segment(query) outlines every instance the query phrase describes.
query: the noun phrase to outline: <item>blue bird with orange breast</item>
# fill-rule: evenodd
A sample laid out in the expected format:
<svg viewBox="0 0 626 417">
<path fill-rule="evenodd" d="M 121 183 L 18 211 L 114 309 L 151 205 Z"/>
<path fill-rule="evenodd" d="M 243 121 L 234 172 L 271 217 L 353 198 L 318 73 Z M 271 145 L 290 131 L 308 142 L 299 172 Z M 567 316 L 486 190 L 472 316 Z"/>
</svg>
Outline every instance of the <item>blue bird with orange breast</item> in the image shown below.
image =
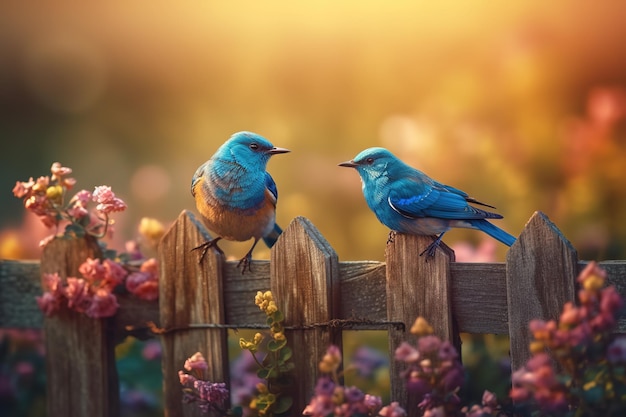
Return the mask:
<svg viewBox="0 0 626 417">
<path fill-rule="evenodd" d="M 516 240 L 513 236 L 489 222 L 485 219 L 501 219 L 501 215 L 474 207 L 469 203 L 495 208 L 478 201 L 459 189 L 439 183 L 420 171 L 407 165 L 386 149 L 375 147 L 364 150 L 353 159 L 339 164 L 339 166 L 355 168 L 360 175 L 365 200 L 380 222 L 394 231 L 402 233 L 420 235 L 438 235 L 432 244 L 420 255 L 426 254 L 433 256 L 445 232 L 452 228 L 467 228 L 480 230 L 510 247 Z"/>
<path fill-rule="evenodd" d="M 254 239 L 253 244 L 248 253 L 240 260 L 238 267 L 242 266 L 242 273 L 250 269 L 252 251 L 261 238 L 270 247 L 274 244 L 282 231 L 275 221 L 276 204 L 278 196 L 276 184 L 266 169 L 267 163 L 272 155 L 289 152 L 287 149 L 275 147 L 268 140 L 257 134 L 245 131 L 236 133 L 219 148 L 213 156 L 196 170 L 191 183 L 191 192 L 195 199 L 197 209 L 208 228 L 218 236 L 193 249 L 203 249 L 200 259 L 201 262 L 209 248 L 214 247 L 221 251 L 217 245 L 218 240 L 244 241 Z"/>
</svg>

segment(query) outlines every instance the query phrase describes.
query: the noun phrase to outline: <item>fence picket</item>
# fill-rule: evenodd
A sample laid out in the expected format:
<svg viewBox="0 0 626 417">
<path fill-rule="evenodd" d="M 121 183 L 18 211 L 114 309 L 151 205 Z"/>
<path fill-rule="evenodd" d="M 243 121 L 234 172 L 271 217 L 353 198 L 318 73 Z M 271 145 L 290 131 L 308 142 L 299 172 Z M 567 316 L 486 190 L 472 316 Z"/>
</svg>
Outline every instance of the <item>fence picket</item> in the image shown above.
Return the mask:
<svg viewBox="0 0 626 417">
<path fill-rule="evenodd" d="M 285 315 L 285 326 L 303 327 L 315 325 L 311 328 L 289 330 L 286 335 L 294 354 L 293 358 L 297 373 L 291 395 L 294 401 L 291 411 L 292 415 L 299 415 L 313 394 L 317 376 L 318 363 L 330 344 L 341 346 L 341 330 L 323 325 L 338 316 L 339 306 L 339 272 L 337 255 L 328 242 L 306 218 L 298 217 L 291 222 L 271 250 L 271 289 L 279 307 Z"/>
<path fill-rule="evenodd" d="M 107 332 L 108 319 L 92 319 L 81 313 L 76 312 L 63 307 L 59 313 L 44 320 L 44 328 L 46 352 L 47 397 L 47 416 L 89 417 L 117 417 L 119 413 L 119 396 L 118 379 L 116 370 L 113 339 Z M 88 257 L 95 258 L 100 255 L 100 249 L 95 239 L 89 238 L 82 239 L 54 239 L 44 249 L 41 262 L 41 274 L 58 273 L 63 280 L 69 276 L 79 277 L 78 268 Z"/>
<path fill-rule="evenodd" d="M 458 332 L 455 334 L 452 313 L 450 278 L 450 262 L 454 260 L 454 253 L 442 242 L 433 258 L 426 255 L 420 256 L 423 250 L 433 242 L 432 237 L 408 235 L 397 233 L 388 244 L 386 251 L 387 273 L 387 320 L 404 322 L 405 331 L 389 328 L 389 347 L 391 374 L 397 376 L 405 369 L 404 364 L 393 360 L 395 350 L 409 335 L 410 328 L 418 316 L 424 317 L 431 325 L 438 336 L 457 343 Z M 391 382 L 391 396 L 409 411 L 409 416 L 418 416 L 415 396 L 408 395 L 405 384 L 400 378 L 393 378 Z"/>
<path fill-rule="evenodd" d="M 94 320 L 68 310 L 44 321 L 32 298 L 41 293 L 39 272 L 59 272 L 62 277 L 75 276 L 79 265 L 89 256 L 99 256 L 99 248 L 95 241 L 55 240 L 46 246 L 40 263 L 0 260 L 0 327 L 43 327 L 46 333 L 48 385 L 48 415 L 111 417 L 119 414 L 118 382 L 114 359 L 114 345 L 129 333 L 126 325 L 131 325 L 141 337 L 144 322 L 154 321 L 166 331 L 163 335 L 164 408 L 166 417 L 199 416 L 193 405 L 182 405 L 182 393 L 177 374 L 187 357 L 200 350 L 209 364 L 208 379 L 229 382 L 227 335 L 225 328 L 188 328 L 195 324 L 226 324 L 233 327 L 257 326 L 265 322 L 264 314 L 253 303 L 255 292 L 271 289 L 290 329 L 287 336 L 294 355 L 296 377 L 291 394 L 295 399 L 292 415 L 297 415 L 310 400 L 316 380 L 318 363 L 330 343 L 341 345 L 341 328 L 327 326 L 330 321 L 358 329 L 388 329 L 390 358 L 401 341 L 413 339 L 407 332 L 417 316 L 425 316 L 439 336 L 458 342 L 458 331 L 473 333 L 510 333 L 512 369 L 520 367 L 528 357 L 528 322 L 534 318 L 557 318 L 565 301 L 574 299 L 576 275 L 586 263 L 577 261 L 576 251 L 542 212 L 534 213 L 518 240 L 508 252 L 506 263 L 475 264 L 454 262 L 454 253 L 443 244 L 433 259 L 417 256 L 431 242 L 431 238 L 397 234 L 386 250 L 386 263 L 367 261 L 338 262 L 336 253 L 310 221 L 301 217 L 294 219 L 271 251 L 271 261 L 252 261 L 252 271 L 242 276 L 236 262 L 225 262 L 219 253 L 210 250 L 202 263 L 198 264 L 199 254 L 190 250 L 210 237 L 191 212 L 183 211 L 161 241 L 158 251 L 160 270 L 160 300 L 158 304 L 120 296 L 121 309 L 115 317 L 105 320 Z M 604 261 L 599 264 L 607 270 L 609 283 L 614 284 L 622 296 L 626 296 L 626 261 Z M 400 374 L 402 367 L 391 360 L 392 398 L 416 411 L 414 404 L 410 404 Z M 626 314 L 618 320 L 618 332 L 626 333 Z M 399 330 L 391 323 L 404 322 L 406 332 Z"/>
<path fill-rule="evenodd" d="M 506 272 L 511 360 L 512 369 L 517 369 L 523 365 L 530 356 L 529 349 L 530 337 L 527 324 L 533 319 L 557 319 L 565 302 L 575 300 L 575 281 L 578 271 L 577 252 L 570 243 L 543 212 L 535 212 L 529 221 L 516 242 L 508 252 Z"/>
<path fill-rule="evenodd" d="M 161 240 L 158 250 L 160 270 L 159 285 L 159 296 L 161 325 L 166 332 L 162 335 L 163 355 L 163 381 L 165 416 L 172 417 L 201 415 L 195 404 L 182 404 L 182 392 L 177 372 L 182 369 L 185 359 L 198 351 L 204 355 L 209 365 L 206 375 L 213 382 L 229 382 L 229 373 L 227 347 L 227 331 L 221 328 L 189 329 L 190 324 L 223 324 L 225 316 L 223 303 L 222 276 L 223 256 L 215 250 L 209 250 L 200 264 L 198 251 L 190 251 L 209 238 L 208 233 L 190 212 L 184 210 Z"/>
</svg>

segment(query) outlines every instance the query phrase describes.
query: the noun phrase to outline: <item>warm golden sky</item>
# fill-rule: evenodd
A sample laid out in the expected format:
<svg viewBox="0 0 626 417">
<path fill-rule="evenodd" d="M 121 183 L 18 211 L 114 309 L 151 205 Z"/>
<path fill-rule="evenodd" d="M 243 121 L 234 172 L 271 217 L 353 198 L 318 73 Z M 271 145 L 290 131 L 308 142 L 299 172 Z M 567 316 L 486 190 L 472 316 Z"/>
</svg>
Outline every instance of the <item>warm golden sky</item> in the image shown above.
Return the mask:
<svg viewBox="0 0 626 417">
<path fill-rule="evenodd" d="M 601 132 L 603 142 L 590 133 L 590 98 L 595 90 L 610 103 L 618 103 L 626 85 L 625 2 L 557 1 L 446 1 L 197 2 L 173 5 L 162 2 L 110 2 L 100 4 L 72 2 L 3 3 L 0 7 L 0 92 L 0 150 L 3 160 L 0 186 L 10 190 L 16 180 L 46 174 L 55 159 L 74 168 L 80 187 L 108 184 L 129 201 L 130 211 L 119 222 L 128 237 L 138 219 L 146 214 L 171 222 L 183 208 L 194 209 L 188 186 L 196 167 L 236 130 L 253 130 L 294 152 L 271 160 L 269 167 L 280 189 L 278 217 L 283 227 L 296 215 L 308 216 L 344 258 L 382 258 L 386 233 L 365 206 L 356 174 L 335 167 L 367 146 L 384 146 L 432 176 L 497 206 L 506 219 L 499 224 L 516 235 L 534 210 L 544 211 L 573 236 L 579 223 L 588 226 L 606 242 L 617 219 L 601 207 L 617 212 L 626 198 L 595 182 L 617 177 L 614 168 L 623 162 L 622 154 L 610 148 L 623 139 L 623 128 Z M 560 158 L 571 151 L 571 126 L 585 126 L 582 143 L 604 143 L 595 159 L 580 163 L 575 175 Z M 0 216 L 1 226 L 20 224 L 20 204 L 5 192 Z M 615 159 L 604 173 L 587 175 L 603 152 Z M 482 236 L 472 232 L 450 235 L 451 242 L 460 238 L 478 242 Z M 607 195 L 614 195 L 620 204 L 606 204 Z M 577 155 L 591 154 L 579 146 Z"/>
</svg>

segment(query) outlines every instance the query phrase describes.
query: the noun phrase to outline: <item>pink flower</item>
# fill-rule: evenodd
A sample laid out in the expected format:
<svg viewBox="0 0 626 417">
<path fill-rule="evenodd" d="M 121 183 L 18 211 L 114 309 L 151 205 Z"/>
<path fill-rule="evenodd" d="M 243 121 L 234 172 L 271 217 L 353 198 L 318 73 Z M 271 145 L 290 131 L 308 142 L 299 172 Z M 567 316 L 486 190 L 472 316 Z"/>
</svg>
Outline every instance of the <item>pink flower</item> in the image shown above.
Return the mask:
<svg viewBox="0 0 626 417">
<path fill-rule="evenodd" d="M 148 340 L 144 346 L 141 353 L 144 360 L 155 360 L 160 358 L 162 354 L 162 350 L 161 343 L 157 340 Z"/>
<path fill-rule="evenodd" d="M 64 289 L 64 294 L 67 299 L 68 307 L 79 312 L 86 312 L 89 308 L 92 302 L 92 295 L 89 289 L 89 284 L 84 279 L 69 277 L 67 280 L 67 285 Z"/>
<path fill-rule="evenodd" d="M 80 219 L 88 215 L 89 213 L 87 209 L 86 208 L 79 204 L 75 204 L 70 207 L 67 210 L 68 215 L 74 219 Z"/>
<path fill-rule="evenodd" d="M 116 312 L 119 306 L 116 299 L 115 295 L 105 289 L 98 289 L 94 295 L 90 306 L 86 312 L 87 316 L 94 318 L 100 318 L 113 316 Z"/>
<path fill-rule="evenodd" d="M 497 399 L 496 395 L 492 392 L 485 390 L 483 394 L 482 401 L 482 405 L 485 406 L 495 408 L 497 405 Z"/>
<path fill-rule="evenodd" d="M 50 292 L 55 295 L 63 295 L 62 283 L 61 279 L 58 273 L 49 274 L 51 273 L 44 273 L 43 276 L 43 284 L 44 288 Z"/>
<path fill-rule="evenodd" d="M 316 396 L 311 399 L 310 403 L 306 406 L 302 413 L 304 415 L 308 415 L 316 417 L 325 417 L 333 413 L 335 406 L 330 396 Z"/>
<path fill-rule="evenodd" d="M 104 271 L 104 281 L 103 285 L 111 290 L 117 286 L 123 283 L 124 279 L 128 274 L 127 270 L 118 263 L 113 261 L 109 259 L 105 259 L 102 264 Z"/>
<path fill-rule="evenodd" d="M 50 292 L 45 292 L 40 296 L 36 297 L 37 304 L 44 314 L 49 317 L 59 310 L 61 305 L 61 298 L 54 295 Z"/>
<path fill-rule="evenodd" d="M 129 292 L 138 297 L 145 300 L 156 300 L 159 294 L 157 268 L 157 260 L 152 258 L 143 263 L 140 269 L 140 272 L 131 273 L 126 280 L 126 287 Z"/>
<path fill-rule="evenodd" d="M 70 168 L 64 167 L 58 162 L 54 162 L 51 167 L 52 179 L 55 180 L 59 179 L 64 176 L 72 173 L 72 169 Z"/>
<path fill-rule="evenodd" d="M 193 385 L 197 379 L 193 376 L 189 374 L 185 373 L 181 370 L 179 370 L 178 374 L 181 385 L 186 386 L 193 386 Z"/>
<path fill-rule="evenodd" d="M 389 404 L 389 405 L 382 408 L 379 413 L 379 416 L 386 417 L 405 417 L 407 414 L 405 410 L 400 406 L 398 402 L 393 402 Z"/>
<path fill-rule="evenodd" d="M 197 352 L 185 361 L 184 368 L 189 371 L 196 370 L 200 370 L 205 371 L 208 367 L 206 360 L 200 352 Z"/>
<path fill-rule="evenodd" d="M 28 182 L 23 182 L 17 181 L 12 191 L 15 197 L 20 198 L 22 198 L 26 196 L 30 193 L 34 183 L 32 176 Z"/>
<path fill-rule="evenodd" d="M 88 191 L 83 189 L 76 193 L 72 199 L 71 198 L 70 203 L 79 203 L 84 206 L 86 206 L 92 199 L 92 194 Z"/>
<path fill-rule="evenodd" d="M 100 281 L 104 279 L 106 270 L 99 259 L 87 258 L 86 261 L 81 264 L 79 268 L 79 272 L 87 279 L 91 282 L 96 282 Z"/>
<path fill-rule="evenodd" d="M 117 198 L 109 186 L 99 186 L 95 188 L 93 194 L 93 200 L 98 203 L 96 210 L 106 214 L 114 212 L 122 211 L 126 209 L 126 205 L 121 199 Z"/>
</svg>

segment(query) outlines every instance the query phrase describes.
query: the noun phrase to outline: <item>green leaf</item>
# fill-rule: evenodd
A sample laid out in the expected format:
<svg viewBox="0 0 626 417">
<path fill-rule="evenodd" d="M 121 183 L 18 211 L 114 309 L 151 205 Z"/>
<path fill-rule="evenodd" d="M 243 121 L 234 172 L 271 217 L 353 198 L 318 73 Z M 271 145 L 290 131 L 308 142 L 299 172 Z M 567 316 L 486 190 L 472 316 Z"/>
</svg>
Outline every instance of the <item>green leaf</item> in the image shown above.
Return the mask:
<svg viewBox="0 0 626 417">
<path fill-rule="evenodd" d="M 280 352 L 279 357 L 279 361 L 284 363 L 292 357 L 293 353 L 292 349 L 288 346 L 285 346 Z"/>
<path fill-rule="evenodd" d="M 291 407 L 293 403 L 293 399 L 291 397 L 285 396 L 284 397 L 280 397 L 274 406 L 274 410 L 273 410 L 275 414 L 281 414 L 287 412 Z"/>
<path fill-rule="evenodd" d="M 276 311 L 276 312 L 272 314 L 272 317 L 275 322 L 280 322 L 284 321 L 285 318 L 283 313 L 279 310 Z"/>
<path fill-rule="evenodd" d="M 283 348 L 287 343 L 287 339 L 280 341 L 273 340 L 269 341 L 267 346 L 269 351 L 274 352 L 276 352 Z"/>
<path fill-rule="evenodd" d="M 262 368 L 257 371 L 257 376 L 262 379 L 268 379 L 268 378 L 270 371 L 270 370 L 266 368 Z"/>
</svg>

